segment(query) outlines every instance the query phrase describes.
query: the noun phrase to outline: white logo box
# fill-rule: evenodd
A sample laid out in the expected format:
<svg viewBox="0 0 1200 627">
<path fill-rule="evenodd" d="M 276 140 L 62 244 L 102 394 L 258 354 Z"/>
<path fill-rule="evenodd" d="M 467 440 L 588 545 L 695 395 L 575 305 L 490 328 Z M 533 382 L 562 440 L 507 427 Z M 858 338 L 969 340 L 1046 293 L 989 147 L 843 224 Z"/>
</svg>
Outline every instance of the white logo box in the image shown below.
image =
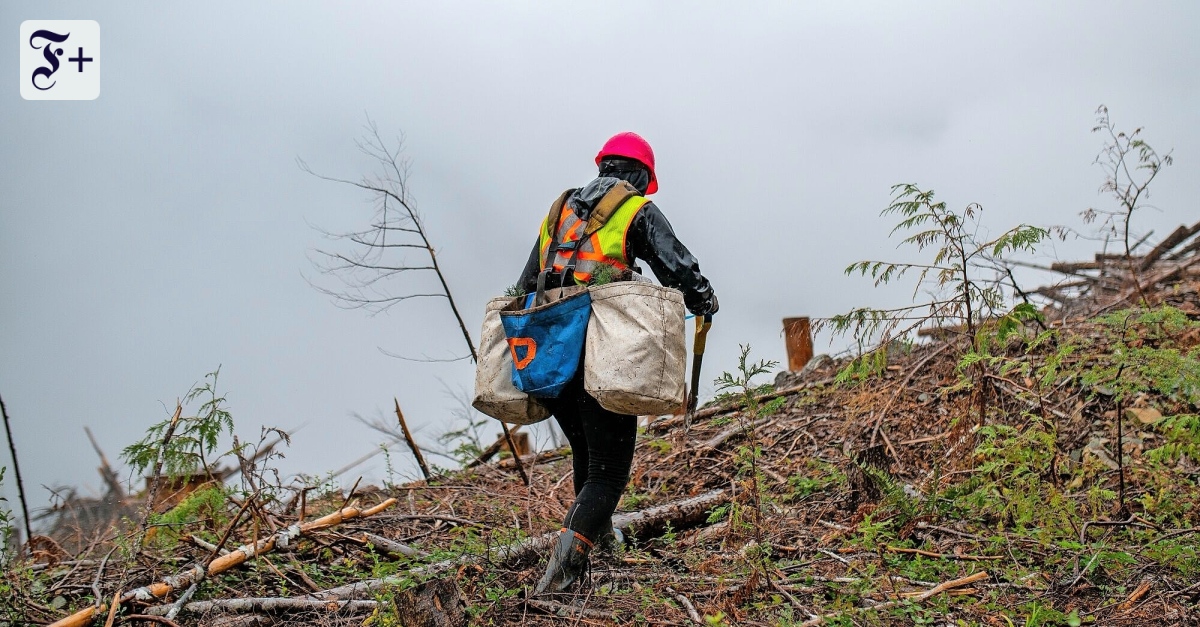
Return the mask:
<svg viewBox="0 0 1200 627">
<path fill-rule="evenodd" d="M 25 100 L 95 100 L 100 94 L 100 28 L 98 22 L 89 20 L 26 20 L 20 25 L 20 93 Z"/>
</svg>

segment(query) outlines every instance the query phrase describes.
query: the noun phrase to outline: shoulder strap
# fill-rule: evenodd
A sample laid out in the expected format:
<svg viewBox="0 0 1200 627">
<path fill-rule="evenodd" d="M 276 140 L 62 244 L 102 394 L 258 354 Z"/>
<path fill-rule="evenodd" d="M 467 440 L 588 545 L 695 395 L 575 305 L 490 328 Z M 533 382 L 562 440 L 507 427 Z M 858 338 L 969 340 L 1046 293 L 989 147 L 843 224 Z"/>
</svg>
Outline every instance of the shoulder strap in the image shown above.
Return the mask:
<svg viewBox="0 0 1200 627">
<path fill-rule="evenodd" d="M 626 181 L 620 181 L 604 195 L 590 214 L 583 237 L 588 237 L 601 229 L 617 210 L 621 206 L 632 197 L 640 195 L 638 190 Z"/>
<path fill-rule="evenodd" d="M 559 244 L 558 239 L 558 233 L 562 212 L 566 199 L 576 190 L 572 189 L 568 189 L 561 194 L 552 204 L 545 220 L 544 224 L 549 236 L 549 244 L 544 254 L 543 265 L 549 267 L 552 263 Z"/>
<path fill-rule="evenodd" d="M 546 303 L 545 286 L 547 278 L 553 270 L 553 263 L 559 247 L 559 229 L 562 212 L 566 200 L 576 189 L 567 189 L 552 204 L 546 219 L 545 223 L 550 239 L 546 252 L 542 270 L 539 274 L 537 280 L 537 289 L 534 304 L 538 305 Z M 578 252 L 578 245 L 574 250 L 560 280 L 561 286 L 566 284 L 565 278 L 573 274 L 575 256 Z"/>
<path fill-rule="evenodd" d="M 561 194 L 552 204 L 548 213 L 546 223 L 548 227 L 552 242 L 556 237 L 562 210 L 566 200 L 576 189 L 568 189 Z"/>
</svg>

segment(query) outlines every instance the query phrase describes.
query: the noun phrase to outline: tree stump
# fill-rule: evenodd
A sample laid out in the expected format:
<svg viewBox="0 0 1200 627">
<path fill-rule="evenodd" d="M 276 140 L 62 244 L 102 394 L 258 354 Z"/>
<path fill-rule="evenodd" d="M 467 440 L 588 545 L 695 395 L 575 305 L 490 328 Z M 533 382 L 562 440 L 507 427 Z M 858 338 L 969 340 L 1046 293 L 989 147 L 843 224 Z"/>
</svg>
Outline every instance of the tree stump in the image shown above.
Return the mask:
<svg viewBox="0 0 1200 627">
<path fill-rule="evenodd" d="M 450 578 L 430 581 L 415 587 L 395 593 L 393 597 L 394 610 L 399 622 L 407 627 L 462 627 L 466 625 L 465 601 L 455 580 Z"/>
<path fill-rule="evenodd" d="M 849 488 L 846 509 L 854 512 L 863 504 L 876 502 L 882 497 L 882 493 L 874 478 L 865 471 L 863 467 L 870 467 L 890 475 L 890 462 L 884 445 L 878 445 L 855 452 L 852 456 L 852 460 L 847 469 Z"/>
</svg>

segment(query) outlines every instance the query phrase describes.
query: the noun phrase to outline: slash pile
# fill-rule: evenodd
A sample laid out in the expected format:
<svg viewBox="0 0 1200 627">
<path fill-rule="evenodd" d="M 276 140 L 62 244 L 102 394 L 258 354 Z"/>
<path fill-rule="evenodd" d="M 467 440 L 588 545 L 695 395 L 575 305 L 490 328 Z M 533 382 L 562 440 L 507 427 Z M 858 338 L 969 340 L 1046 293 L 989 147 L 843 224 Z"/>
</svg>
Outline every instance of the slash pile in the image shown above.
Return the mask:
<svg viewBox="0 0 1200 627">
<path fill-rule="evenodd" d="M 137 534 L 101 533 L 75 553 L 12 563 L 0 581 L 0 625 L 51 623 L 75 612 L 96 615 L 78 624 L 308 625 L 603 624 L 721 625 L 1200 625 L 1200 281 L 1190 236 L 1140 259 L 1065 268 L 1077 282 L 1036 291 L 1056 302 L 1044 319 L 994 347 L 975 380 L 961 364 L 967 344 L 952 337 L 891 354 L 886 370 L 858 381 L 838 382 L 835 360 L 787 378 L 787 387 L 710 405 L 686 431 L 680 417 L 653 419 L 640 433 L 632 480 L 616 520 L 632 541 L 623 549 L 595 554 L 586 584 L 568 596 L 528 599 L 552 532 L 573 500 L 569 451 L 549 451 L 524 457 L 531 484 L 521 483 L 511 458 L 404 485 L 320 494 L 228 493 L 202 507 L 184 498 L 189 514 L 138 543 Z M 200 573 L 239 549 L 246 553 L 238 568 Z M 331 512 L 338 524 L 305 524 Z M 1135 266 L 1140 280 L 1116 277 Z M 147 585 L 155 594 L 127 593 Z"/>
</svg>

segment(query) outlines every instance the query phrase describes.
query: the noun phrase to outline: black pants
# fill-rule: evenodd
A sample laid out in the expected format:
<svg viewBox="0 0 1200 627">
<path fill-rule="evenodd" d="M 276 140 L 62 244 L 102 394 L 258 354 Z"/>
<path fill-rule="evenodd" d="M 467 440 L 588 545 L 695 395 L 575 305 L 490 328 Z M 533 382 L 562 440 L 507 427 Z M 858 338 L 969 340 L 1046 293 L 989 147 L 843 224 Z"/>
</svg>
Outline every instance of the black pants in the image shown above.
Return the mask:
<svg viewBox="0 0 1200 627">
<path fill-rule="evenodd" d="M 573 482 L 576 497 L 564 520 L 564 527 L 580 533 L 595 542 L 611 528 L 611 517 L 629 480 L 637 429 L 635 416 L 623 415 L 603 409 L 596 400 L 583 390 L 582 371 L 563 391 L 559 397 L 545 401 L 571 445 L 573 457 Z"/>
</svg>

